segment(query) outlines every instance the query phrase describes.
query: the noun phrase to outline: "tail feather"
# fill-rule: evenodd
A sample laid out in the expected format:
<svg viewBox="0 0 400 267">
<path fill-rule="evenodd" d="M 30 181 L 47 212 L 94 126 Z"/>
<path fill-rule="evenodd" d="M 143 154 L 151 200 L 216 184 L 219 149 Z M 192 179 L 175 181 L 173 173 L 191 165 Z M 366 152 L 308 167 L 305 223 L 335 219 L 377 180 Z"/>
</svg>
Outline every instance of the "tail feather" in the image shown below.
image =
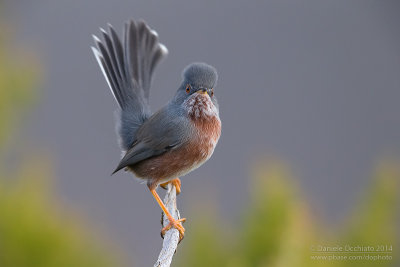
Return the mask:
<svg viewBox="0 0 400 267">
<path fill-rule="evenodd" d="M 155 68 L 158 64 L 164 57 L 168 52 L 167 48 L 164 45 L 160 44 L 159 44 L 158 48 L 157 46 L 154 52 L 153 50 L 153 54 L 150 66 L 150 68 L 149 73 L 151 77 L 153 73 Z"/>
<path fill-rule="evenodd" d="M 128 78 L 125 73 L 125 66 L 123 53 L 123 49 L 120 41 L 115 31 L 109 23 L 109 28 L 112 46 L 113 48 L 118 70 L 120 74 L 120 76 L 122 80 L 122 84 L 125 88 L 126 87 L 128 86 L 127 82 L 128 82 L 127 78 Z"/>
<path fill-rule="evenodd" d="M 97 37 L 93 35 L 97 48 L 98 49 L 92 48 L 94 52 L 96 58 L 102 70 L 104 76 L 105 76 L 112 93 L 114 97 L 117 101 L 120 107 L 122 102 L 122 97 L 118 90 L 115 88 L 119 88 L 118 79 L 115 72 L 106 48 L 105 47 Z"/>
<path fill-rule="evenodd" d="M 157 33 L 148 27 L 144 21 L 135 22 L 133 19 L 125 23 L 122 42 L 112 26 L 108 25 L 108 32 L 102 29 L 103 42 L 95 36 L 93 36 L 97 48 L 92 47 L 93 52 L 109 86 L 120 108 L 118 126 L 118 131 L 121 138 L 121 145 L 123 149 L 127 150 L 131 144 L 136 131 L 145 120 L 151 115 L 148 98 L 153 74 L 155 68 L 162 59 L 166 56 L 168 52 L 164 45 L 159 42 Z"/>
<path fill-rule="evenodd" d="M 114 82 L 110 72 L 108 69 L 104 59 L 100 52 L 94 47 L 92 46 L 91 48 L 101 69 L 102 72 L 106 79 L 107 83 L 110 88 L 111 89 L 116 86 Z M 116 97 L 112 89 L 111 91 L 114 96 L 115 99 Z"/>
<path fill-rule="evenodd" d="M 133 78 L 133 82 L 136 82 L 135 86 L 137 87 L 139 86 L 138 82 L 139 76 L 138 61 L 138 49 L 132 49 L 138 47 L 138 43 L 137 30 L 136 26 L 134 22 L 130 21 L 130 22 L 125 23 L 124 37 L 125 53 L 125 58 L 127 63 L 126 66 L 126 73 L 128 77 L 129 75 Z"/>
<path fill-rule="evenodd" d="M 102 29 L 103 39 L 104 37 L 106 51 L 110 60 L 109 64 L 110 62 L 109 68 L 113 73 L 116 80 L 116 83 L 117 87 L 113 88 L 114 94 L 119 96 L 121 97 L 116 99 L 121 108 L 124 109 L 125 107 L 124 92 L 123 94 L 124 89 L 126 91 L 125 85 L 123 81 L 124 77 L 120 71 L 120 67 L 117 65 L 119 64 L 113 43 L 110 37 L 106 31 Z"/>
</svg>

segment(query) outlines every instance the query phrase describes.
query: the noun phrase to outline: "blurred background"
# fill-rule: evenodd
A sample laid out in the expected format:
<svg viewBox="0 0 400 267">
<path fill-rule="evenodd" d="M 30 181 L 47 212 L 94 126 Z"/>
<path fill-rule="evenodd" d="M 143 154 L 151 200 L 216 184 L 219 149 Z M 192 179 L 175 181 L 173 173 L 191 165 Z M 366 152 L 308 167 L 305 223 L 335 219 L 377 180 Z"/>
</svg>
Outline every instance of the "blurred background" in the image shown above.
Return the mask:
<svg viewBox="0 0 400 267">
<path fill-rule="evenodd" d="M 181 214 L 187 218 L 185 240 L 181 243 L 173 263 L 178 266 L 398 266 L 400 149 L 400 3 L 396 1 L 361 0 L 357 1 L 193 1 L 91 1 L 2 0 L 0 7 L 0 266 L 152 266 L 161 248 L 160 229 L 160 209 L 145 186 L 134 180 L 130 174 L 122 172 L 110 177 L 121 156 L 114 130 L 113 112 L 117 107 L 90 49 L 93 34 L 99 35 L 99 27 L 107 27 L 108 21 L 121 33 L 123 23 L 130 18 L 143 18 L 159 33 L 160 39 L 169 49 L 169 56 L 157 69 L 151 92 L 151 105 L 155 111 L 171 98 L 180 82 L 182 68 L 194 61 L 204 61 L 216 67 L 221 78 L 216 89 L 223 126 L 222 136 L 211 160 L 199 169 L 183 178 L 183 193 L 177 198 Z M 381 255 L 392 256 L 391 260 L 333 260 L 312 258 L 315 246 L 346 245 L 363 246 L 392 245 L 394 250 Z"/>
</svg>

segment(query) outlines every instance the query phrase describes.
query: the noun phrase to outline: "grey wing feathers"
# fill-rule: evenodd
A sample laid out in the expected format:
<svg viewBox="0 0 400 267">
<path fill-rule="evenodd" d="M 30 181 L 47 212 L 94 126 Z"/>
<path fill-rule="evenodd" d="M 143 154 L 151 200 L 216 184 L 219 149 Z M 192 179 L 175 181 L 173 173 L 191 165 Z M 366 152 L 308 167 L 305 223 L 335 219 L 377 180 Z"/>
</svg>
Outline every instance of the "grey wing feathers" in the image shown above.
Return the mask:
<svg viewBox="0 0 400 267">
<path fill-rule="evenodd" d="M 113 172 L 112 174 L 113 174 L 126 167 L 130 165 L 132 165 L 148 158 L 159 155 L 167 151 L 169 149 L 167 148 L 155 150 L 150 147 L 149 147 L 144 143 L 138 143 L 129 150 L 127 152 L 123 158 L 122 158 L 117 167 Z"/>
<path fill-rule="evenodd" d="M 93 36 L 97 48 L 92 47 L 93 52 L 115 99 L 120 107 L 119 116 L 117 123 L 122 149 L 128 150 L 132 144 L 136 131 L 151 114 L 148 100 L 152 77 L 155 68 L 162 59 L 166 56 L 168 52 L 164 45 L 159 42 L 157 33 L 150 29 L 145 22 L 141 21 L 137 22 L 131 20 L 125 23 L 122 42 L 121 42 L 112 26 L 109 24 L 109 33 L 102 29 L 103 42 L 95 36 Z"/>
<path fill-rule="evenodd" d="M 114 173 L 127 166 L 137 163 L 142 160 L 162 154 L 185 143 L 191 131 L 190 125 L 186 119 L 181 117 L 172 115 L 164 108 L 153 115 L 150 119 L 145 122 L 138 132 L 137 137 L 138 138 L 133 146 L 125 155 L 121 160 L 118 166 L 113 173 Z M 171 118 L 176 118 L 172 120 Z"/>
</svg>

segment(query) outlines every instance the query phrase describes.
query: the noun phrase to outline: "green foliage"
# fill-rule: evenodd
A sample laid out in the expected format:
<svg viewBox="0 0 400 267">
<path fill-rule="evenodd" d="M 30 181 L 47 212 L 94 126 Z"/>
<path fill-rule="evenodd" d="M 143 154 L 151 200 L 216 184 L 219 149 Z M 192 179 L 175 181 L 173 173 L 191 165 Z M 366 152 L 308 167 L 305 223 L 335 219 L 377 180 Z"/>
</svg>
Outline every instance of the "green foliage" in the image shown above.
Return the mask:
<svg viewBox="0 0 400 267">
<path fill-rule="evenodd" d="M 39 160 L 25 165 L 18 176 L 10 178 L 19 182 L 11 186 L 5 184 L 5 177 L 0 177 L 0 212 L 1 216 L 0 223 L 0 265 L 5 267 L 24 266 L 50 267 L 57 266 L 115 266 L 116 262 L 104 248 L 99 245 L 98 241 L 83 224 L 78 219 L 76 215 L 71 214 L 60 203 L 56 204 L 50 193 L 49 180 L 51 176 L 48 172 L 49 167 L 43 164 L 43 160 Z"/>
<path fill-rule="evenodd" d="M 395 164 L 382 165 L 374 176 L 373 182 L 370 189 L 351 215 L 347 223 L 338 229 L 333 229 L 312 216 L 306 201 L 290 176 L 286 168 L 278 164 L 272 164 L 268 167 L 259 168 L 253 176 L 251 190 L 251 200 L 239 224 L 232 226 L 221 222 L 216 216 L 204 214 L 206 208 L 202 213 L 202 220 L 192 216 L 192 225 L 185 240 L 185 244 L 177 256 L 179 266 L 229 266 L 233 267 L 274 266 L 278 267 L 317 266 L 398 266 L 398 261 L 394 256 L 392 260 L 369 260 L 365 259 L 339 260 L 316 258 L 312 258 L 313 255 L 333 255 L 333 253 L 323 254 L 313 253 L 311 248 L 321 246 L 344 246 L 348 244 L 352 246 L 364 246 L 393 245 L 393 252 L 398 246 L 396 220 L 398 213 L 398 194 L 400 171 Z M 203 222 L 206 217 L 209 223 Z M 352 255 L 347 253 L 336 255 Z M 231 227 L 229 232 L 224 230 Z"/>
<path fill-rule="evenodd" d="M 380 266 L 399 266 L 400 262 L 396 256 L 399 243 L 398 237 L 398 226 L 396 222 L 399 218 L 399 203 L 398 199 L 399 189 L 399 180 L 400 176 L 399 171 L 395 164 L 390 164 L 386 163 L 378 167 L 374 180 L 369 191 L 355 209 L 353 216 L 350 220 L 350 225 L 346 231 L 344 238 L 345 242 L 349 244 L 362 244 L 376 247 L 383 245 L 393 246 L 393 261 L 380 261 Z M 358 261 L 352 266 L 377 266 L 377 262 L 366 260 Z M 350 264 L 343 264 L 343 266 L 350 266 Z"/>
</svg>

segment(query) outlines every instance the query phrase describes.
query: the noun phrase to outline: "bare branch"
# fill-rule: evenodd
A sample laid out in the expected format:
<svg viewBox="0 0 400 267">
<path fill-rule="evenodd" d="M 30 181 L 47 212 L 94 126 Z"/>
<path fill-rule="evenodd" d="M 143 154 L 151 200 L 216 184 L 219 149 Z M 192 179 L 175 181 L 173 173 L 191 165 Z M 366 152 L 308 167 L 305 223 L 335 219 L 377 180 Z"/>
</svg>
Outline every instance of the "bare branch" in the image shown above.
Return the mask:
<svg viewBox="0 0 400 267">
<path fill-rule="evenodd" d="M 169 267 L 171 263 L 179 242 L 179 232 L 176 228 L 172 228 L 166 232 L 164 238 L 163 242 L 163 246 L 156 263 L 155 263 L 154 267 Z M 180 215 L 176 203 L 176 191 L 175 187 L 169 182 L 166 195 L 164 199 L 164 203 L 171 215 L 176 219 L 180 219 Z M 169 223 L 168 217 L 163 214 L 162 219 L 163 217 L 163 227 L 167 226 Z"/>
</svg>

